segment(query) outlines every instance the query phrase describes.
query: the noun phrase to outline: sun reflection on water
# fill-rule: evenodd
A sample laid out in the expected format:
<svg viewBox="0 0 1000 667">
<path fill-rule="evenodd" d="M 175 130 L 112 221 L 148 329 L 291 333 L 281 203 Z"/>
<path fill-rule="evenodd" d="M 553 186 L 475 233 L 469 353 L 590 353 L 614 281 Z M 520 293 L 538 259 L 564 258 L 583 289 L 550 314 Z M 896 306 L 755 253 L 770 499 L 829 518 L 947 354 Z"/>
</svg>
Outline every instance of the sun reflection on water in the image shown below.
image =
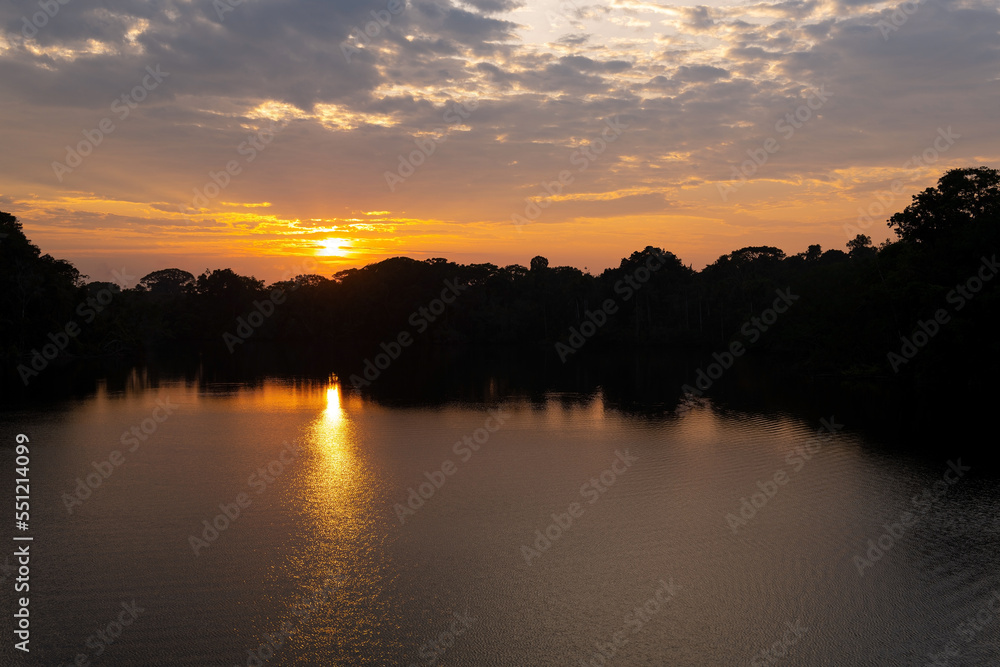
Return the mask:
<svg viewBox="0 0 1000 667">
<path fill-rule="evenodd" d="M 357 481 L 359 471 L 355 470 L 358 464 L 355 454 L 352 422 L 348 417 L 343 405 L 339 384 L 333 384 L 326 389 L 326 405 L 322 413 L 311 425 L 308 438 L 315 443 L 318 457 L 313 483 L 325 486 L 331 481 L 335 481 L 340 494 L 331 488 L 323 489 L 324 493 L 333 492 L 340 495 L 354 485 L 351 481 Z"/>
<path fill-rule="evenodd" d="M 357 664 L 357 656 L 351 653 L 362 649 L 365 642 L 377 636 L 381 626 L 390 618 L 394 624 L 403 622 L 388 601 L 393 596 L 385 590 L 395 578 L 395 570 L 384 548 L 386 530 L 384 505 L 376 502 L 378 486 L 377 474 L 372 465 L 364 414 L 373 407 L 359 397 L 342 391 L 340 382 L 332 378 L 325 390 L 326 404 L 304 431 L 306 446 L 310 451 L 295 502 L 305 514 L 308 537 L 300 550 L 289 559 L 289 573 L 308 572 L 315 578 L 334 575 L 345 578 L 331 602 L 323 606 L 312 621 L 310 631 L 299 638 L 307 652 L 317 656 L 339 655 L 343 660 L 332 664 Z M 350 645 L 341 642 L 343 637 L 354 637 Z"/>
<path fill-rule="evenodd" d="M 326 408 L 324 412 L 324 416 L 327 421 L 331 423 L 339 422 L 343 416 L 343 409 L 340 400 L 340 396 L 339 385 L 333 385 L 328 388 L 326 392 L 327 402 Z"/>
</svg>

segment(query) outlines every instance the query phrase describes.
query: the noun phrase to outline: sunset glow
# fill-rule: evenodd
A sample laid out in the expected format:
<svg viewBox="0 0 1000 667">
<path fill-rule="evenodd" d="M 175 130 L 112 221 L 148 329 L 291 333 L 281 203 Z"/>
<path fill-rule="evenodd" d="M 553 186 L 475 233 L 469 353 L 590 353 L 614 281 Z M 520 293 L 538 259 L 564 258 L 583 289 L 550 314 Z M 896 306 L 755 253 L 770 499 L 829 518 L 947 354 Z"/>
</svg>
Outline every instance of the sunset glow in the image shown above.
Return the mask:
<svg viewBox="0 0 1000 667">
<path fill-rule="evenodd" d="M 0 6 L 0 419 L 13 511 L 7 522 L 12 631 L 0 649 L 0 664 L 456 666 L 655 665 L 911 665 L 958 654 L 963 665 L 997 665 L 996 625 L 977 635 L 998 609 L 1000 486 L 986 456 L 1000 370 L 1000 132 L 1000 0 L 11 0 Z"/>
<path fill-rule="evenodd" d="M 142 273 L 169 265 L 193 271 L 220 265 L 274 280 L 291 258 L 315 256 L 329 273 L 399 255 L 521 265 L 538 253 L 559 264 L 599 271 L 649 243 L 668 248 L 697 269 L 738 246 L 768 244 L 795 253 L 814 243 L 841 250 L 860 220 L 876 243 L 890 237 L 884 220 L 949 168 L 997 162 L 1000 151 L 990 111 L 997 92 L 995 39 L 1000 20 L 994 5 L 976 0 L 919 3 L 905 12 L 885 3 L 674 3 L 622 1 L 591 5 L 552 0 L 435 2 L 410 4 L 364 44 L 350 31 L 367 23 L 374 5 L 241 3 L 220 15 L 208 5 L 184 4 L 137 13 L 122 9 L 94 23 L 104 10 L 72 2 L 29 37 L 13 4 L 1 9 L 0 68 L 6 96 L 0 114 L 8 133 L 0 182 L 0 209 L 16 213 L 42 250 L 70 260 L 95 279 L 124 262 Z M 246 46 L 278 30 L 285 48 L 263 52 Z M 251 24 L 264 32 L 248 38 Z"/>
<path fill-rule="evenodd" d="M 321 241 L 319 244 L 321 248 L 317 254 L 323 256 L 333 256 L 342 257 L 347 256 L 349 251 L 344 246 L 348 244 L 349 242 L 343 239 L 334 238 Z"/>
</svg>

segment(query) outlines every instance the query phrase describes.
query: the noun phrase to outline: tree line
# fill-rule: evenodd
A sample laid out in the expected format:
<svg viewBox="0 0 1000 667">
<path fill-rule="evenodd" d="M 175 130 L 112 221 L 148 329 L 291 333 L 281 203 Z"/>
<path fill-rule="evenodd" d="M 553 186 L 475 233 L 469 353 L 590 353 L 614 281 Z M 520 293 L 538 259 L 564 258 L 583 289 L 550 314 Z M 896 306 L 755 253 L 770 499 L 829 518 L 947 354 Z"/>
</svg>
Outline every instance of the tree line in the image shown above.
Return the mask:
<svg viewBox="0 0 1000 667">
<path fill-rule="evenodd" d="M 552 356 L 568 363 L 609 351 L 642 346 L 670 350 L 725 351 L 738 341 L 750 354 L 792 371 L 848 377 L 904 377 L 911 383 L 958 382 L 965 385 L 987 378 L 998 366 L 997 291 L 989 276 L 997 243 L 1000 206 L 1000 171 L 982 167 L 951 170 L 886 221 L 898 238 L 875 247 L 869 237 L 859 233 L 840 250 L 813 245 L 793 256 L 771 246 L 740 247 L 697 272 L 666 249 L 647 246 L 596 276 L 534 256 L 527 265 L 458 264 L 439 257 L 422 261 L 398 257 L 328 276 L 304 275 L 270 284 L 228 269 L 207 270 L 198 276 L 174 267 L 147 274 L 132 288 L 109 282 L 89 282 L 70 262 L 45 255 L 26 238 L 17 217 L 0 211 L 0 360 L 6 385 L 21 385 L 81 358 L 144 356 L 164 351 L 201 353 L 206 359 L 273 354 L 280 349 L 305 351 L 345 376 L 361 372 L 364 361 L 408 347 L 523 346 L 551 349 Z M 777 316 L 765 314 L 782 292 L 795 295 L 794 304 Z"/>
</svg>

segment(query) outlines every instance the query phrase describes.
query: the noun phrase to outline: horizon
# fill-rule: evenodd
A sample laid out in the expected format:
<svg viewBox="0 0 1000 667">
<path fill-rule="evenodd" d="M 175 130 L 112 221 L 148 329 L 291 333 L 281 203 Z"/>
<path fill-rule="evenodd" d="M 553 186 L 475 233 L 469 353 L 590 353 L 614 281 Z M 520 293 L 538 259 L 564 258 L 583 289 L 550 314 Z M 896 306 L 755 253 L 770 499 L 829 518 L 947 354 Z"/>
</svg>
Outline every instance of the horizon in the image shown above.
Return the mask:
<svg viewBox="0 0 1000 667">
<path fill-rule="evenodd" d="M 0 442 L 15 506 L 6 531 L 16 546 L 0 569 L 14 631 L 0 645 L 0 665 L 353 665 L 676 665 L 899 665 L 956 656 L 971 667 L 1000 665 L 1000 558 L 1000 479 L 985 453 L 1000 367 L 1000 132 L 1000 0 L 12 0 L 0 3 L 0 120 Z"/>
<path fill-rule="evenodd" d="M 108 279 L 86 273 L 70 258 L 56 256 L 39 247 L 41 255 L 50 254 L 54 259 L 69 261 L 81 274 L 86 283 L 101 282 L 131 282 L 124 288 L 134 288 L 140 279 L 154 272 L 177 269 L 188 272 L 195 277 L 218 270 L 231 269 L 237 274 L 264 281 L 267 286 L 303 275 L 318 275 L 331 279 L 337 272 L 354 269 L 361 269 L 393 259 L 404 259 L 420 262 L 425 262 L 432 259 L 443 259 L 450 263 L 465 266 L 480 264 L 492 264 L 502 269 L 512 265 L 530 269 L 531 259 L 541 256 L 549 262 L 548 268 L 573 268 L 590 277 L 597 277 L 606 271 L 620 268 L 622 262 L 626 260 L 634 253 L 642 253 L 648 246 L 672 254 L 686 267 L 697 273 L 732 253 L 751 247 L 773 247 L 777 246 L 754 245 L 731 249 L 710 262 L 697 267 L 666 247 L 649 243 L 625 253 L 617 262 L 598 269 L 554 262 L 547 256 L 535 254 L 526 260 L 507 263 L 486 260 L 480 261 L 458 261 L 449 257 L 434 257 L 418 258 L 407 255 L 393 255 L 375 259 L 359 265 L 343 265 L 336 267 L 336 271 L 322 273 L 323 264 L 314 256 L 297 257 L 290 263 L 286 260 L 275 265 L 270 276 L 265 276 L 239 270 L 236 266 L 209 266 L 197 270 L 191 263 L 191 269 L 180 266 L 157 266 L 136 271 L 132 266 L 104 266 Z M 13 214 L 21 224 L 29 241 L 37 246 L 23 220 L 9 211 L 0 212 Z M 782 248 L 777 248 L 787 257 L 805 255 L 809 247 L 799 252 L 789 252 Z M 844 248 L 829 248 L 820 246 L 823 253 L 832 250 L 848 253 Z M 894 233 L 888 242 L 895 242 L 899 240 Z"/>
<path fill-rule="evenodd" d="M 0 8 L 0 78 L 9 92 L 0 114 L 10 132 L 0 179 L 0 209 L 16 214 L 35 243 L 96 278 L 131 264 L 139 273 L 172 266 L 196 273 L 212 265 L 270 278 L 311 257 L 329 274 L 396 256 L 510 264 L 539 253 L 557 264 L 600 272 L 637 247 L 659 244 L 700 268 L 735 248 L 766 244 L 794 253 L 812 244 L 841 249 L 862 220 L 876 245 L 892 236 L 883 221 L 952 167 L 1000 165 L 1000 145 L 989 109 L 997 91 L 995 38 L 1000 16 L 990 2 L 844 3 L 668 5 L 622 0 L 607 6 L 569 2 L 482 0 L 401 3 L 394 1 L 342 5 L 224 2 L 208 7 L 94 9 L 78 3 L 59 4 L 52 17 L 9 3 Z M 284 44 L 281 51 L 259 49 L 255 42 L 272 39 Z"/>
</svg>

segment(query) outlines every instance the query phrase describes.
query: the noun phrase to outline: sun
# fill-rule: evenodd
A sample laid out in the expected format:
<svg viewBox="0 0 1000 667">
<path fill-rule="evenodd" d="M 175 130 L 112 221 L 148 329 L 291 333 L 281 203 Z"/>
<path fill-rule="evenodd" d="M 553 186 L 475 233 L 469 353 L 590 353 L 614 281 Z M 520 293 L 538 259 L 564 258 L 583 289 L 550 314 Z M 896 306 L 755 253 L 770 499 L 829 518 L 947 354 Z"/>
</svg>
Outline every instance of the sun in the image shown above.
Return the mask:
<svg viewBox="0 0 1000 667">
<path fill-rule="evenodd" d="M 322 256 L 337 256 L 342 257 L 348 254 L 350 245 L 350 241 L 340 238 L 331 238 L 318 241 L 319 249 L 316 254 Z"/>
</svg>

